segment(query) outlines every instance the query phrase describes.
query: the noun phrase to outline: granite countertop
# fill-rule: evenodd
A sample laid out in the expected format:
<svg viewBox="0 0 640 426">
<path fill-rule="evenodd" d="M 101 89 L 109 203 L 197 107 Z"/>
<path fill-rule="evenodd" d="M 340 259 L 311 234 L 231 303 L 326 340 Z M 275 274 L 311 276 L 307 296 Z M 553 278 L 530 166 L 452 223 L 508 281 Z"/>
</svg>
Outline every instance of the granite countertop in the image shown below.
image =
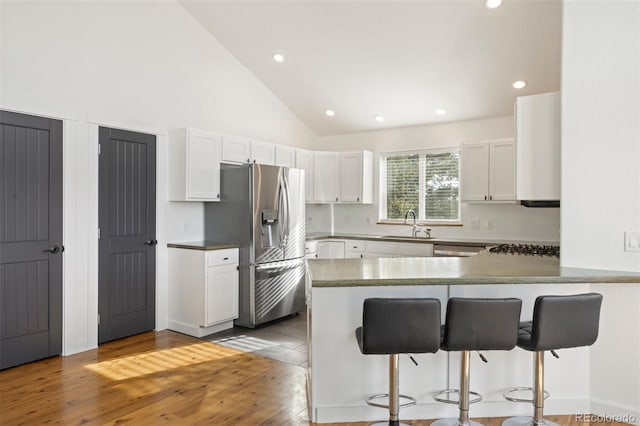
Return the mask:
<svg viewBox="0 0 640 426">
<path fill-rule="evenodd" d="M 226 243 L 211 241 L 197 241 L 193 242 L 168 243 L 167 247 L 171 248 L 175 248 L 207 251 L 234 248 L 238 248 L 241 246 L 239 244 L 231 243 Z"/>
<path fill-rule="evenodd" d="M 490 284 L 567 283 L 640 283 L 640 273 L 602 270 L 560 267 L 558 258 L 504 254 L 482 252 L 476 256 L 461 258 L 435 258 L 431 257 L 415 258 L 319 259 L 307 260 L 313 287 L 344 287 L 367 286 L 409 285 L 457 285 Z"/>
<path fill-rule="evenodd" d="M 309 233 L 305 236 L 307 241 L 327 239 L 347 239 L 373 241 L 406 242 L 419 243 L 456 245 L 477 246 L 486 246 L 502 244 L 525 244 L 548 245 L 559 245 L 558 241 L 532 241 L 514 240 L 492 239 L 462 238 L 447 238 L 443 237 L 431 238 L 418 237 L 394 235 L 379 235 L 357 234 L 336 234 L 332 235 L 324 233 Z"/>
</svg>

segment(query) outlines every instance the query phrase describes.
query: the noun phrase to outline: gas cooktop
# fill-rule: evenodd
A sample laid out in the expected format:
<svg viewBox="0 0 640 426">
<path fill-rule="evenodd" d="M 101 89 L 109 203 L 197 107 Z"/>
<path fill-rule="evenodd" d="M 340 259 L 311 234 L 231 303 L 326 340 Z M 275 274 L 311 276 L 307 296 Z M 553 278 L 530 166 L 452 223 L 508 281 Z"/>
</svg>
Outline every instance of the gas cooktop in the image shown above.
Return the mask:
<svg viewBox="0 0 640 426">
<path fill-rule="evenodd" d="M 489 251 L 493 253 L 503 253 L 534 256 L 539 256 L 560 257 L 560 247 L 551 245 L 537 245 L 515 244 L 503 244 L 490 248 Z"/>
</svg>

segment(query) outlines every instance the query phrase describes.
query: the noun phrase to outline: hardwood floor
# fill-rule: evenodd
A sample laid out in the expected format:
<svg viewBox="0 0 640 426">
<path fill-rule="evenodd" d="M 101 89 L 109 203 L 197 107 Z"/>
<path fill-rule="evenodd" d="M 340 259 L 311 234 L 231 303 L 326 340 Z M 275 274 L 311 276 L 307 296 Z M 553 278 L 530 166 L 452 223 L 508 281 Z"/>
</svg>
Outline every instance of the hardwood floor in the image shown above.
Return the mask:
<svg viewBox="0 0 640 426">
<path fill-rule="evenodd" d="M 13 368 L 0 372 L 0 425 L 10 425 L 55 423 L 69 425 L 79 424 L 186 425 L 206 424 L 211 425 L 308 425 L 304 368 L 232 349 L 168 331 L 144 334 L 101 345 L 98 349 L 67 357 L 56 357 Z M 569 416 L 557 417 L 550 416 L 550 420 L 569 426 L 586 425 Z M 502 419 L 479 419 L 487 426 L 499 426 Z M 432 420 L 406 421 L 413 425 L 430 425 Z M 366 422 L 339 424 L 346 426 L 365 426 Z M 598 423 L 602 425 L 622 425 L 622 423 Z"/>
</svg>

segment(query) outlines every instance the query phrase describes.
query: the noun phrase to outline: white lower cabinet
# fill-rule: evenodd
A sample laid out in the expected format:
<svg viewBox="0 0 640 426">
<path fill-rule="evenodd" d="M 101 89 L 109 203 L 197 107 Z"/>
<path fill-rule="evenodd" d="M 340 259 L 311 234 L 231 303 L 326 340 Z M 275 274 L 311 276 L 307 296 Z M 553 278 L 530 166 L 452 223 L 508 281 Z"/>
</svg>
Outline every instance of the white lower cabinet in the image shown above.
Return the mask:
<svg viewBox="0 0 640 426">
<path fill-rule="evenodd" d="M 168 304 L 168 328 L 180 332 L 197 337 L 201 337 L 210 334 L 232 327 L 234 319 L 238 318 L 238 285 L 239 281 L 238 264 L 238 249 L 202 250 L 171 248 L 168 255 L 169 268 L 168 291 L 169 295 Z"/>
<path fill-rule="evenodd" d="M 365 258 L 365 241 L 349 240 L 345 240 L 345 248 L 346 246 L 345 254 L 345 258 Z"/>
<path fill-rule="evenodd" d="M 433 244 L 420 242 L 412 243 L 405 243 L 389 241 L 370 241 L 345 239 L 346 240 L 329 240 L 307 241 L 306 246 L 306 258 L 311 259 L 366 258 L 395 257 L 429 257 L 433 256 Z"/>
<path fill-rule="evenodd" d="M 345 258 L 345 241 L 319 241 L 316 246 L 317 250 L 316 258 L 321 259 L 328 259 Z"/>
</svg>

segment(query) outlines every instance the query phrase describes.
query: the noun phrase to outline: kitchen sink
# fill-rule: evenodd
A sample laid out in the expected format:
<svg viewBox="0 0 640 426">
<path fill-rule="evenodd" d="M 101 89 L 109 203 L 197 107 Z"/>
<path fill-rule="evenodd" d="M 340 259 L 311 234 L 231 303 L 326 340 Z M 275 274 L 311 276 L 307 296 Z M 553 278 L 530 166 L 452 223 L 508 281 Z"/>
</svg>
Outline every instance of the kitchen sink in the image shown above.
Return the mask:
<svg viewBox="0 0 640 426">
<path fill-rule="evenodd" d="M 377 238 L 384 239 L 399 239 L 415 241 L 420 241 L 434 239 L 434 237 L 430 236 L 431 237 L 417 236 L 395 235 L 382 235 L 384 236 L 380 236 Z"/>
</svg>

